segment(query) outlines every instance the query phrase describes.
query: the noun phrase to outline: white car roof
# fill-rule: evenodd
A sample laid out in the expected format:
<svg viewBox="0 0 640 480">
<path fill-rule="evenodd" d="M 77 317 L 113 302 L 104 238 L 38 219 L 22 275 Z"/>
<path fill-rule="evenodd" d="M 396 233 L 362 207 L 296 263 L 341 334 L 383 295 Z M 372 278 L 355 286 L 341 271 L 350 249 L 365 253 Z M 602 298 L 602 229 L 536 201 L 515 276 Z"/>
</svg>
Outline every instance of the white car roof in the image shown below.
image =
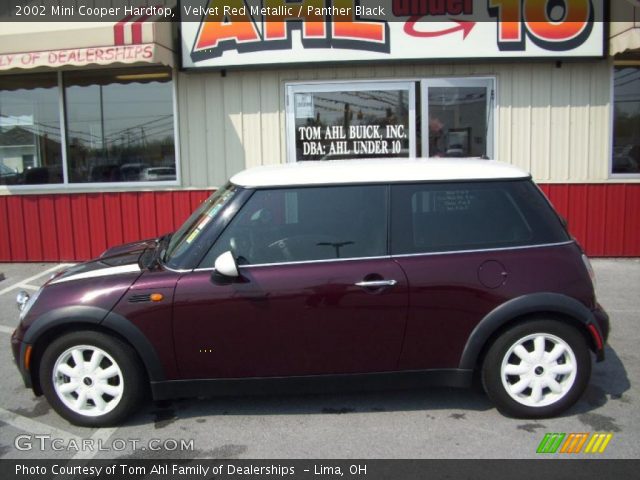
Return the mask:
<svg viewBox="0 0 640 480">
<path fill-rule="evenodd" d="M 427 181 L 510 179 L 530 177 L 528 173 L 512 165 L 495 161 L 463 158 L 447 159 L 434 159 L 417 158 L 413 159 L 392 159 L 307 161 L 277 165 L 256 167 L 245 170 L 233 176 L 230 181 L 235 185 L 251 188 L 282 186 L 373 183 L 385 183 Z"/>
</svg>

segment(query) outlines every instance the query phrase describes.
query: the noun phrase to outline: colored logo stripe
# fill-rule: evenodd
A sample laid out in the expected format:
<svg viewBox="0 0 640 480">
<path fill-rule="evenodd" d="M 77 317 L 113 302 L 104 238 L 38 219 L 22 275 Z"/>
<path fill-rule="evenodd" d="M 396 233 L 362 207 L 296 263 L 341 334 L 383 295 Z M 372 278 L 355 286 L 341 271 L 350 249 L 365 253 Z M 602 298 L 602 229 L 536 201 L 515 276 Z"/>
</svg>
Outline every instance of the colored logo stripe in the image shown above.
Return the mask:
<svg viewBox="0 0 640 480">
<path fill-rule="evenodd" d="M 583 451 L 583 447 L 586 446 L 583 453 L 603 453 L 606 449 L 613 436 L 611 433 L 595 433 L 591 435 L 588 433 L 546 433 L 538 447 L 536 453 L 549 454 L 559 453 L 568 454 L 577 454 Z"/>
<path fill-rule="evenodd" d="M 556 452 L 566 434 L 564 433 L 547 433 L 539 445 L 536 453 L 547 453 L 551 454 Z"/>
<path fill-rule="evenodd" d="M 583 446 L 589 436 L 589 433 L 572 433 L 567 436 L 567 438 L 561 448 L 560 453 L 579 453 Z"/>
<path fill-rule="evenodd" d="M 603 433 L 599 434 L 595 433 L 592 437 L 587 446 L 584 453 L 603 453 L 607 447 L 612 437 L 612 433 Z"/>
</svg>

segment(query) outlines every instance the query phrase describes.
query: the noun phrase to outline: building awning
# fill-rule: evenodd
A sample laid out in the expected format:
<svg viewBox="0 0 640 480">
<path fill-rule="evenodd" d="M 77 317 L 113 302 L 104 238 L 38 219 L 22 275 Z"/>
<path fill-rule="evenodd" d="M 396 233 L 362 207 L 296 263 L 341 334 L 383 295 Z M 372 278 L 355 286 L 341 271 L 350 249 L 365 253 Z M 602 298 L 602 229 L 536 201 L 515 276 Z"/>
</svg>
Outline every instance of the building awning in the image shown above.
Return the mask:
<svg viewBox="0 0 640 480">
<path fill-rule="evenodd" d="M 609 25 L 610 30 L 609 41 L 609 55 L 613 56 L 628 51 L 640 49 L 640 0 L 628 0 L 611 2 L 611 19 L 616 20 L 624 19 L 628 21 L 611 21 Z"/>
<path fill-rule="evenodd" d="M 0 71 L 15 69 L 30 69 L 38 67 L 57 68 L 71 66 L 147 63 L 173 66 L 174 58 L 171 22 L 156 22 L 149 18 L 125 18 L 118 22 L 51 22 L 29 23 L 25 22 L 3 23 L 0 29 Z"/>
<path fill-rule="evenodd" d="M 630 51 L 640 49 L 640 21 L 638 22 L 611 22 L 610 30 L 611 34 L 609 52 L 611 56 L 620 54 L 626 51 Z"/>
</svg>

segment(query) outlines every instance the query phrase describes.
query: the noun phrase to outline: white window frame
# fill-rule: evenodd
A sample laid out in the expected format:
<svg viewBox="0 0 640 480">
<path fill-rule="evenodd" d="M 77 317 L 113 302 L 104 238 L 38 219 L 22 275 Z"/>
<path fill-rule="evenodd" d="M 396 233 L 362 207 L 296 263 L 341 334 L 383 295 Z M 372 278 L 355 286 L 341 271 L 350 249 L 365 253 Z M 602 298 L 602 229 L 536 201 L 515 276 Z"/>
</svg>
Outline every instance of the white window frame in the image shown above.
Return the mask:
<svg viewBox="0 0 640 480">
<path fill-rule="evenodd" d="M 610 124 L 610 130 L 608 150 L 609 153 L 607 178 L 613 180 L 623 180 L 627 179 L 634 180 L 640 180 L 640 172 L 636 173 L 613 173 L 613 164 L 615 137 L 615 71 L 616 67 L 634 67 L 640 69 L 640 61 L 631 60 L 631 61 L 619 60 L 621 61 L 615 61 L 611 67 L 610 74 L 611 81 L 610 84 L 610 116 L 609 120 Z"/>
<path fill-rule="evenodd" d="M 421 96 L 421 149 L 423 157 L 429 158 L 429 122 L 428 89 L 431 87 L 485 87 L 487 91 L 486 100 L 487 124 L 486 141 L 486 154 L 489 159 L 495 159 L 495 142 L 497 123 L 496 118 L 496 81 L 495 77 L 475 77 L 457 77 L 429 78 L 420 80 Z"/>
<path fill-rule="evenodd" d="M 171 100 L 173 112 L 174 154 L 175 158 L 176 180 L 161 181 L 113 182 L 85 182 L 75 183 L 69 182 L 68 175 L 66 121 L 66 106 L 62 71 L 57 71 L 57 80 L 61 144 L 61 153 L 63 176 L 63 182 L 51 184 L 15 185 L 0 185 L 0 190 L 9 189 L 14 192 L 41 190 L 45 191 L 63 189 L 67 191 L 72 188 L 74 192 L 99 190 L 118 191 L 124 189 L 152 187 L 179 187 L 182 181 L 181 174 L 181 165 L 179 135 L 178 102 L 178 92 L 177 88 L 178 74 L 177 68 L 171 68 L 172 96 Z"/>
<path fill-rule="evenodd" d="M 296 82 L 286 83 L 285 88 L 286 105 L 285 109 L 286 123 L 286 147 L 287 163 L 293 163 L 297 161 L 295 143 L 296 138 L 295 127 L 295 106 L 294 97 L 296 93 L 319 93 L 349 91 L 363 91 L 376 90 L 380 91 L 395 90 L 408 90 L 409 126 L 410 133 L 409 140 L 409 157 L 416 157 L 416 139 L 415 84 L 416 80 L 369 80 L 356 82 L 352 81 L 324 81 L 300 83 Z"/>
</svg>

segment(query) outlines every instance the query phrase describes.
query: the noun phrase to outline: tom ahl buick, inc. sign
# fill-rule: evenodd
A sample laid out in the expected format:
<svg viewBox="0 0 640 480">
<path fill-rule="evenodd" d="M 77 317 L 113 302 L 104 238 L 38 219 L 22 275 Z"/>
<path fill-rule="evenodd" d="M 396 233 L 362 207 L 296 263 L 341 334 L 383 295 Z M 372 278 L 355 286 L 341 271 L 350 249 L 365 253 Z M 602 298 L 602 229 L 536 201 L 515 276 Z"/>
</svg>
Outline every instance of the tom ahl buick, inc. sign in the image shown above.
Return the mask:
<svg viewBox="0 0 640 480">
<path fill-rule="evenodd" d="M 604 0 L 184 0 L 180 3 L 183 63 L 184 68 L 379 60 L 438 59 L 600 57 L 604 55 Z"/>
</svg>

